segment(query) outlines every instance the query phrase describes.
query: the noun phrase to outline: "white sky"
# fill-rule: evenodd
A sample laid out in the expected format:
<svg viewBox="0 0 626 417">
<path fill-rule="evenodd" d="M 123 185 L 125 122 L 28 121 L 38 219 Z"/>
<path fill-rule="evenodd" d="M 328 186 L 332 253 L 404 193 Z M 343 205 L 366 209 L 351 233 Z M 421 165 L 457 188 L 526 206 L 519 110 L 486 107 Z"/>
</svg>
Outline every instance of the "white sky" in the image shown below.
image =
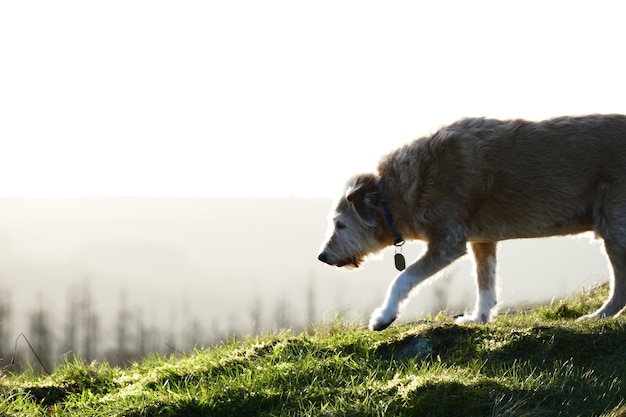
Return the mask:
<svg viewBox="0 0 626 417">
<path fill-rule="evenodd" d="M 626 112 L 626 69 L 624 9 L 622 2 L 529 1 L 519 2 L 450 1 L 404 2 L 337 1 L 76 1 L 4 1 L 0 5 L 0 196 L 158 195 L 163 196 L 333 196 L 350 174 L 372 168 L 381 154 L 463 116 L 518 117 L 535 119 L 566 114 Z"/>
</svg>

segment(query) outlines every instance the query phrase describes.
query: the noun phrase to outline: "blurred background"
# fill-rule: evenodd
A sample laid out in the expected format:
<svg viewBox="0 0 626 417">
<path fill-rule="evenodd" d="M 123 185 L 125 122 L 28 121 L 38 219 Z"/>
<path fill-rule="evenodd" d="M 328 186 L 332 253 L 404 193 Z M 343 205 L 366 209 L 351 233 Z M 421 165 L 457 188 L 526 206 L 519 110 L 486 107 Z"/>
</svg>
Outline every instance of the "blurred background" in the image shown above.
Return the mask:
<svg viewBox="0 0 626 417">
<path fill-rule="evenodd" d="M 316 257 L 325 235 L 331 202 L 351 174 L 374 169 L 381 154 L 465 116 L 539 119 L 568 114 L 626 113 L 626 61 L 620 52 L 626 31 L 617 5 L 610 2 L 527 2 L 517 5 L 493 1 L 420 3 L 247 1 L 170 3 L 162 1 L 54 2 L 4 2 L 0 6 L 0 347 L 1 367 L 11 362 L 18 334 L 24 333 L 48 366 L 75 355 L 121 364 L 152 351 L 172 353 L 217 343 L 226 337 L 286 328 L 301 329 L 337 318 L 365 323 L 396 273 L 389 250 L 357 271 L 344 272 L 319 263 Z M 499 253 L 501 298 L 505 308 L 562 297 L 609 278 L 601 243 L 579 237 L 502 242 Z M 414 297 L 402 320 L 428 317 L 443 309 L 458 312 L 471 308 L 475 299 L 470 261 L 464 258 Z M 419 242 L 403 247 L 407 259 L 416 258 L 424 248 Z M 28 350 L 18 343 L 18 366 L 32 359 Z"/>
</svg>

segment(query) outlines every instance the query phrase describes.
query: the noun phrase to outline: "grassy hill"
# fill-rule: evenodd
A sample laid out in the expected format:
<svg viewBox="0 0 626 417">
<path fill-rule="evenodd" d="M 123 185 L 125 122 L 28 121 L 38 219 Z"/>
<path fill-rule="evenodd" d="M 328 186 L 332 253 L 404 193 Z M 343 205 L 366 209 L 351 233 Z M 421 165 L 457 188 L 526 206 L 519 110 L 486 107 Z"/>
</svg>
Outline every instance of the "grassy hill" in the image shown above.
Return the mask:
<svg viewBox="0 0 626 417">
<path fill-rule="evenodd" d="M 149 357 L 125 370 L 103 364 L 87 364 L 78 360 L 59 367 L 49 376 L 3 374 L 0 380 L 0 414 L 15 416 L 62 415 L 93 416 L 347 416 L 619 416 L 626 414 L 626 318 L 591 322 L 576 322 L 573 318 L 597 308 L 606 295 L 607 287 L 537 309 L 499 317 L 493 324 L 481 326 L 456 326 L 450 317 L 439 316 L 433 322 L 396 326 L 377 334 L 357 326 L 331 324 L 297 335 L 286 332 L 233 341 L 211 349 L 200 350 L 181 358 Z"/>
</svg>

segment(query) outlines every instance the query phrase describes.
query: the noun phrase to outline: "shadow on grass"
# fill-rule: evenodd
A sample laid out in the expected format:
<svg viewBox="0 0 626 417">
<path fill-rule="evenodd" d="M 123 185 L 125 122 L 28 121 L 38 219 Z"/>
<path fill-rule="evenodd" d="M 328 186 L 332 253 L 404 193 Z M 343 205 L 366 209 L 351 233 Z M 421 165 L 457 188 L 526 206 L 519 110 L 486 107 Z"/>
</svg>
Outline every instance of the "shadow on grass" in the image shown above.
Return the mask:
<svg viewBox="0 0 626 417">
<path fill-rule="evenodd" d="M 381 359 L 398 359 L 398 353 L 406 349 L 418 338 L 423 338 L 430 342 L 431 356 L 438 357 L 450 364 L 460 365 L 469 361 L 477 359 L 492 362 L 524 361 L 539 367 L 547 361 L 560 361 L 573 360 L 582 365 L 605 364 L 608 358 L 626 358 L 626 323 L 618 320 L 607 320 L 584 323 L 579 325 L 550 325 L 525 326 L 518 329 L 500 331 L 496 326 L 459 326 L 452 324 L 439 325 L 424 329 L 420 334 L 410 333 L 388 341 L 378 346 L 374 351 L 375 356 Z"/>
</svg>

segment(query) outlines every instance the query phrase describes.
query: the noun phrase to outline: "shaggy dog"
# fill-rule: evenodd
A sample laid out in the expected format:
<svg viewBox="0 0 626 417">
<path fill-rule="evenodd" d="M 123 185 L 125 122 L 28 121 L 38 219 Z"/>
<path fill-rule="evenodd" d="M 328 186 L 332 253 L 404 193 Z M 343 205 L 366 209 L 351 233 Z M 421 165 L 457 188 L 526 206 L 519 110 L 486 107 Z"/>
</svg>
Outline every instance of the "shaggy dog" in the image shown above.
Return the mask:
<svg viewBox="0 0 626 417">
<path fill-rule="evenodd" d="M 465 254 L 469 243 L 476 267 L 477 299 L 473 313 L 458 318 L 457 322 L 489 322 L 496 313 L 496 247 L 499 240 L 575 234 L 592 230 L 602 240 L 613 271 L 609 298 L 597 311 L 581 319 L 601 318 L 618 314 L 626 304 L 626 115 L 592 115 L 579 117 L 564 117 L 538 122 L 476 118 L 463 119 L 430 135 L 407 144 L 382 158 L 375 173 L 358 175 L 349 180 L 333 211 L 328 237 L 318 258 L 322 262 L 336 266 L 358 267 L 367 255 L 391 245 L 401 246 L 404 240 L 419 239 L 428 243 L 424 255 L 398 275 L 391 283 L 383 303 L 371 316 L 369 327 L 374 330 L 386 329 L 398 316 L 402 305 L 415 287 Z M 404 265 L 400 254 L 396 254 L 397 268 L 402 271 Z"/>
</svg>

